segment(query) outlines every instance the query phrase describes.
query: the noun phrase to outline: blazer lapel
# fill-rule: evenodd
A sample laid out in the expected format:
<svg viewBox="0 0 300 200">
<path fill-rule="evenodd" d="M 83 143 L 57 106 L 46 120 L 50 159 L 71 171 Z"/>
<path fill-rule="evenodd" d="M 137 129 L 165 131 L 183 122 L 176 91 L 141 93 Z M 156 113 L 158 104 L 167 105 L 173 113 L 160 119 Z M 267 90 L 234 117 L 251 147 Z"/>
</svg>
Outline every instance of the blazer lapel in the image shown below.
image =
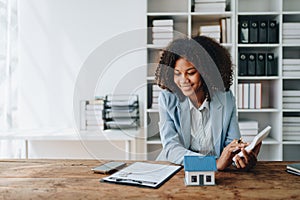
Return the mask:
<svg viewBox="0 0 300 200">
<path fill-rule="evenodd" d="M 212 131 L 215 149 L 215 151 L 218 156 L 219 157 L 221 153 L 220 150 L 222 139 L 222 135 L 223 111 L 223 104 L 221 103 L 222 101 L 218 98 L 221 97 L 217 94 L 216 93 L 212 100 L 210 106 L 210 114 Z"/>
<path fill-rule="evenodd" d="M 190 111 L 188 99 L 186 98 L 184 101 L 179 103 L 178 108 L 180 119 L 181 131 L 183 138 L 184 145 L 187 149 L 188 148 L 190 147 L 191 133 L 191 128 L 190 121 L 191 123 L 190 115 Z"/>
</svg>

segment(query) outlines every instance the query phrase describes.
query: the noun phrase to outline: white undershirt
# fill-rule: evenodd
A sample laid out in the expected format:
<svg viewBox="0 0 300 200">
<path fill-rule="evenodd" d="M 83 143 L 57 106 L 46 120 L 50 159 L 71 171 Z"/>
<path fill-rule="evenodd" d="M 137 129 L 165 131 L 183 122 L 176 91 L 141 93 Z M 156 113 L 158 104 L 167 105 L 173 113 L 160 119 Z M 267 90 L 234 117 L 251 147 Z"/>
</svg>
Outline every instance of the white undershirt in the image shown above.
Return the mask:
<svg viewBox="0 0 300 200">
<path fill-rule="evenodd" d="M 189 99 L 191 118 L 191 145 L 190 149 L 203 155 L 215 155 L 213 140 L 211 128 L 211 120 L 209 112 L 209 103 L 206 98 L 198 110 Z"/>
</svg>

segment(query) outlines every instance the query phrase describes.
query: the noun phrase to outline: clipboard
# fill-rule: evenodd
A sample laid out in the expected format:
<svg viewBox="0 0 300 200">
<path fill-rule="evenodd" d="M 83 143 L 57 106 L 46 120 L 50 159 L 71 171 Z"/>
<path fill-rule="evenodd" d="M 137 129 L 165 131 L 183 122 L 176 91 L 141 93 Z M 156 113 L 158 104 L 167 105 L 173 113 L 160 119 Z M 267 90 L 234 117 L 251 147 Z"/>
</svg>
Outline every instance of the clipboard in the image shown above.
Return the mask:
<svg viewBox="0 0 300 200">
<path fill-rule="evenodd" d="M 111 183 L 131 185 L 138 186 L 154 188 L 158 188 L 162 185 L 168 180 L 177 172 L 181 169 L 182 166 L 173 165 L 157 164 L 141 162 L 135 162 L 127 167 L 107 177 L 101 179 L 100 182 L 107 182 Z"/>
</svg>

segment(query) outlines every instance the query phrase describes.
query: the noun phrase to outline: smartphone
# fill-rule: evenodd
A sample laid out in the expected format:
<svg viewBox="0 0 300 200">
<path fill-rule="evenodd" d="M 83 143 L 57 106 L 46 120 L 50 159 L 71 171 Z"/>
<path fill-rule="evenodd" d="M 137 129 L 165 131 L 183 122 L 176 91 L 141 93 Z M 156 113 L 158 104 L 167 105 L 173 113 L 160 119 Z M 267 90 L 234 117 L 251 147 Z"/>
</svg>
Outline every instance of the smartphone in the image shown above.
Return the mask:
<svg viewBox="0 0 300 200">
<path fill-rule="evenodd" d="M 91 169 L 93 171 L 96 173 L 109 174 L 110 174 L 116 171 L 121 169 L 122 168 L 127 164 L 123 162 L 109 162 L 104 164 L 103 164 L 99 166 L 97 166 Z"/>
</svg>

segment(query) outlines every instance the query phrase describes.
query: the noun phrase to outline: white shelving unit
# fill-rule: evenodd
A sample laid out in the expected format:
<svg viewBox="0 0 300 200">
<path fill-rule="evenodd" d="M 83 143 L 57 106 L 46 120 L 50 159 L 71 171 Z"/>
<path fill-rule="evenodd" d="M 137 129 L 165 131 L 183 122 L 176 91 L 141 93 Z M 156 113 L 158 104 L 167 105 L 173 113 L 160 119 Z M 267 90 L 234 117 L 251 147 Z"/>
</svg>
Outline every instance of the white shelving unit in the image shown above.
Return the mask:
<svg viewBox="0 0 300 200">
<path fill-rule="evenodd" d="M 272 126 L 272 130 L 269 137 L 264 141 L 259 156 L 259 160 L 300 160 L 300 155 L 296 153 L 300 151 L 300 140 L 288 141 L 284 141 L 283 122 L 285 116 L 300 116 L 300 109 L 283 109 L 283 90 L 300 90 L 300 77 L 289 77 L 283 76 L 282 69 L 282 60 L 289 58 L 300 59 L 300 44 L 284 44 L 282 38 L 282 26 L 284 22 L 300 22 L 300 2 L 297 0 L 236 0 L 227 0 L 226 12 L 212 12 L 206 13 L 193 11 L 194 0 L 182 0 L 175 3 L 171 0 L 148 0 L 147 17 L 147 21 L 148 27 L 152 27 L 152 21 L 155 19 L 174 19 L 174 30 L 188 36 L 193 36 L 197 34 L 200 25 L 211 24 L 219 24 L 221 18 L 231 18 L 231 43 L 221 43 L 231 53 L 233 65 L 235 66 L 235 74 L 234 83 L 231 88 L 237 99 L 238 83 L 261 83 L 263 92 L 262 97 L 262 109 L 238 109 L 238 119 L 251 119 L 258 120 L 259 124 L 259 131 L 268 125 Z M 239 43 L 238 27 L 240 18 L 248 18 L 258 20 L 277 20 L 279 29 L 278 36 L 278 42 L 274 43 L 257 43 L 243 44 Z M 270 76 L 238 76 L 238 60 L 240 51 L 253 52 L 273 53 L 276 60 L 277 74 Z M 145 128 L 146 144 L 145 151 L 148 153 L 146 159 L 152 160 L 156 158 L 162 147 L 160 142 L 158 125 L 159 117 L 158 110 L 154 109 L 149 105 L 146 110 L 145 119 Z M 147 51 L 148 57 L 147 84 L 155 83 L 154 76 L 156 67 L 159 60 L 159 52 L 166 46 L 159 46 L 151 44 L 151 32 L 150 30 L 148 36 Z"/>
</svg>

